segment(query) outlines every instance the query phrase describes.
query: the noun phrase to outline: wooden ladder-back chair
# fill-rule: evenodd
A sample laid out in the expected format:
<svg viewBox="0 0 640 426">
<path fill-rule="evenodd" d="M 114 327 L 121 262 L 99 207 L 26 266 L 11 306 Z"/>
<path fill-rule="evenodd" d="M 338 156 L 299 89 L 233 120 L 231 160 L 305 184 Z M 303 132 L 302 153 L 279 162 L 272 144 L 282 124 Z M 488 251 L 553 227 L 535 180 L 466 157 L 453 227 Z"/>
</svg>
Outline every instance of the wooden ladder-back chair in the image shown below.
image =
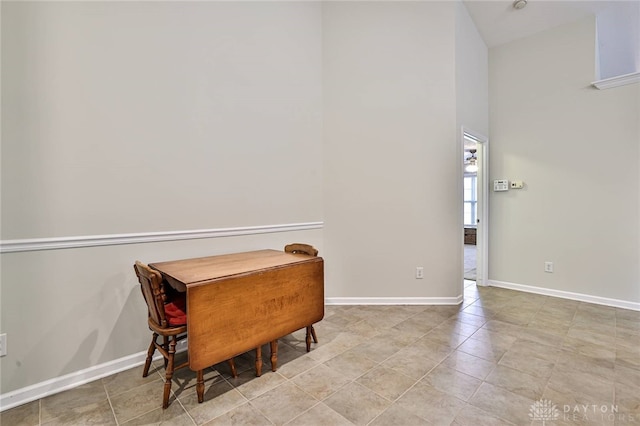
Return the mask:
<svg viewBox="0 0 640 426">
<path fill-rule="evenodd" d="M 301 243 L 293 243 L 285 246 L 284 251 L 288 253 L 297 254 L 305 254 L 314 257 L 318 255 L 318 250 L 312 246 L 307 244 Z M 307 352 L 310 352 L 311 344 L 311 339 L 313 338 L 314 343 L 318 343 L 316 332 L 312 324 L 306 327 L 306 348 Z"/>
<path fill-rule="evenodd" d="M 153 333 L 152 341 L 149 347 L 142 377 L 147 377 L 154 353 L 157 349 L 164 357 L 165 373 L 164 390 L 162 408 L 166 409 L 169 404 L 172 377 L 175 370 L 188 366 L 188 361 L 175 367 L 174 362 L 177 342 L 187 337 L 187 321 L 185 301 L 179 292 L 172 300 L 168 294 L 168 289 L 165 289 L 161 274 L 143 263 L 136 261 L 134 269 L 140 283 L 143 296 L 148 308 L 148 325 Z M 233 359 L 229 359 L 229 363 L 233 377 L 238 377 Z M 162 335 L 163 343 L 157 342 Z"/>
</svg>

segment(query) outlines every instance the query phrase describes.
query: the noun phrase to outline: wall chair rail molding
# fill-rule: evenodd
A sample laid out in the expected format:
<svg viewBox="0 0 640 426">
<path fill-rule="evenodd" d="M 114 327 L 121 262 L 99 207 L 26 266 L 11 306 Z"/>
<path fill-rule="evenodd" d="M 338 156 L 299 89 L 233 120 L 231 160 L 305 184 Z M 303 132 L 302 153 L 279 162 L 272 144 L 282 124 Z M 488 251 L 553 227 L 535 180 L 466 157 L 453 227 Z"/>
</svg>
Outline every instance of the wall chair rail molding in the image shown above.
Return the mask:
<svg viewBox="0 0 640 426">
<path fill-rule="evenodd" d="M 228 237 L 272 233 L 323 229 L 323 222 L 307 222 L 305 223 L 281 224 L 243 227 L 208 229 L 124 234 L 97 235 L 31 239 L 0 240 L 0 253 L 7 253 L 74 248 L 159 242 L 198 239 Z"/>
<path fill-rule="evenodd" d="M 607 89 L 635 83 L 640 83 L 640 72 L 635 72 L 633 73 L 627 74 L 609 78 L 596 81 L 590 84 L 600 90 Z"/>
<path fill-rule="evenodd" d="M 489 285 L 491 286 L 514 290 L 531 293 L 568 299 L 578 301 L 632 310 L 636 311 L 640 311 L 640 303 L 591 295 L 564 291 L 507 282 L 490 280 Z"/>
</svg>

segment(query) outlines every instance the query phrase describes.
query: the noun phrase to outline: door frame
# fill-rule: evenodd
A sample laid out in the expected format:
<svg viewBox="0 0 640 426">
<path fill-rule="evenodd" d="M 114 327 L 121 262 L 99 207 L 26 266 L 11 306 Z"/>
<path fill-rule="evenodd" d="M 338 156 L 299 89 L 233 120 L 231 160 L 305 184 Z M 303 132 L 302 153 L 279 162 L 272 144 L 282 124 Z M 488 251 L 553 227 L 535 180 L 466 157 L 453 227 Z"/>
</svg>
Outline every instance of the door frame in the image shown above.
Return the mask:
<svg viewBox="0 0 640 426">
<path fill-rule="evenodd" d="M 488 234 L 489 228 L 488 224 L 489 212 L 488 204 L 489 192 L 489 141 L 487 137 L 462 125 L 460 137 L 460 146 L 464 153 L 464 143 L 465 137 L 476 142 L 476 152 L 478 168 L 477 177 L 477 211 L 476 252 L 476 285 L 483 286 L 488 286 Z M 462 268 L 464 272 L 464 243 L 462 249 Z M 464 177 L 464 173 L 460 173 L 459 179 L 462 181 Z M 462 157 L 462 166 L 464 169 L 464 154 Z M 464 234 L 464 225 L 461 232 Z M 463 209 L 461 209 L 461 217 L 463 214 Z M 459 185 L 463 188 L 463 182 Z M 461 194 L 462 202 L 464 198 Z"/>
</svg>

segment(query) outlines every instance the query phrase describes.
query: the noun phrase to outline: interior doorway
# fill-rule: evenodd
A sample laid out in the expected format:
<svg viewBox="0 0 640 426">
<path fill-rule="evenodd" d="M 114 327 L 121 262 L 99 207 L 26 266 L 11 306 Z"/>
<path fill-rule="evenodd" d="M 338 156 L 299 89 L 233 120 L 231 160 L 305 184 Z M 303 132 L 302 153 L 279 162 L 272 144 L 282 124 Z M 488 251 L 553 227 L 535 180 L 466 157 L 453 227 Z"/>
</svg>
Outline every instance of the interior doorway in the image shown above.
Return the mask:
<svg viewBox="0 0 640 426">
<path fill-rule="evenodd" d="M 468 129 L 462 128 L 463 173 L 463 203 L 464 249 L 463 265 L 465 285 L 473 283 L 482 286 L 488 284 L 487 269 L 488 263 L 487 259 L 488 209 L 488 172 L 487 168 L 488 160 L 488 142 L 487 138 Z"/>
</svg>

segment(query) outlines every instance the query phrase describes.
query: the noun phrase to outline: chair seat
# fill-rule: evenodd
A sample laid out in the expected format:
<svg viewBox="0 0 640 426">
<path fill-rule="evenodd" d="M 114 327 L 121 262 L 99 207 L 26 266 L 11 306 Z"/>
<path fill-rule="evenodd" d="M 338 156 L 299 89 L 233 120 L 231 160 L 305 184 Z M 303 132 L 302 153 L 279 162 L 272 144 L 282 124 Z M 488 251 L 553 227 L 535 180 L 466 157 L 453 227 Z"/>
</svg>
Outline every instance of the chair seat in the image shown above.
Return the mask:
<svg viewBox="0 0 640 426">
<path fill-rule="evenodd" d="M 179 297 L 164 305 L 165 313 L 167 321 L 170 325 L 175 326 L 186 325 L 187 323 L 186 302 L 184 297 Z"/>
</svg>

